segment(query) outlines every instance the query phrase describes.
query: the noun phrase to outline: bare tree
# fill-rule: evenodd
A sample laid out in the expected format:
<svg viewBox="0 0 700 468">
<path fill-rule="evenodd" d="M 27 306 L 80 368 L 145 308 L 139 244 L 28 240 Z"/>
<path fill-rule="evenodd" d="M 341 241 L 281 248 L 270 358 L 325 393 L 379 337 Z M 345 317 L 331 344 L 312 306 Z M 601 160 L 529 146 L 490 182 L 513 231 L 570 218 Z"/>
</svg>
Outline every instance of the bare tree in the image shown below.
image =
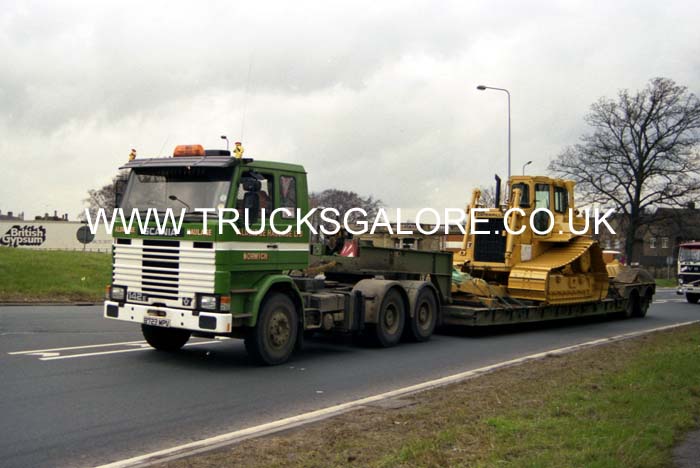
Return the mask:
<svg viewBox="0 0 700 468">
<path fill-rule="evenodd" d="M 97 215 L 99 209 L 103 208 L 108 218 L 112 216 L 111 215 L 116 203 L 116 192 L 115 188 L 118 181 L 122 181 L 122 183 L 126 180 L 127 174 L 125 173 L 120 173 L 113 177 L 112 181 L 100 188 L 88 190 L 88 197 L 84 201 L 86 204 L 92 218 L 94 219 Z M 85 219 L 85 214 L 83 211 L 78 218 L 84 221 Z"/>
<path fill-rule="evenodd" d="M 328 189 L 321 192 L 315 192 L 310 194 L 310 207 L 336 208 L 340 213 L 340 219 L 342 220 L 346 212 L 351 208 L 359 207 L 363 209 L 367 212 L 369 217 L 374 217 L 383 205 L 382 201 L 371 196 L 363 197 L 354 192 L 345 191 L 334 189 Z M 349 218 L 349 222 L 356 222 L 360 216 L 358 213 L 352 213 Z"/>
<path fill-rule="evenodd" d="M 643 90 L 634 93 L 624 90 L 619 92 L 616 100 L 602 98 L 593 104 L 585 119 L 592 131 L 583 135 L 579 144 L 567 148 L 550 163 L 549 170 L 561 176 L 578 182 L 578 190 L 588 202 L 598 202 L 614 208 L 621 217 L 626 230 L 625 247 L 626 256 L 634 261 L 639 259 L 642 228 L 653 221 L 651 214 L 655 208 L 683 206 L 700 194 L 700 155 L 697 150 L 700 139 L 700 100 L 684 87 L 667 78 L 653 78 Z"/>
<path fill-rule="evenodd" d="M 481 188 L 480 204 L 486 207 L 495 207 L 496 199 L 495 187 L 491 186 L 492 187 L 483 187 Z"/>
</svg>

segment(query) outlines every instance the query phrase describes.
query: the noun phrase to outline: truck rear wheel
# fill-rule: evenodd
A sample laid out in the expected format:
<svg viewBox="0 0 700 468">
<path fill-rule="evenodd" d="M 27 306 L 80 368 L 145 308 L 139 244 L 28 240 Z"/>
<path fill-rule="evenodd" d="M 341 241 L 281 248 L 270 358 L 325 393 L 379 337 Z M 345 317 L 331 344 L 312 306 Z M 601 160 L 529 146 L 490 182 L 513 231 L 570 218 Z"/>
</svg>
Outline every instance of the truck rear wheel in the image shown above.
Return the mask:
<svg viewBox="0 0 700 468">
<path fill-rule="evenodd" d="M 409 320 L 409 325 L 406 329 L 407 338 L 412 341 L 419 342 L 423 342 L 429 340 L 432 335 L 436 325 L 437 319 L 437 304 L 434 293 L 429 288 L 424 288 L 419 294 L 416 300 L 416 304 L 414 314 Z"/>
<path fill-rule="evenodd" d="M 245 348 L 252 359 L 259 363 L 269 365 L 277 365 L 287 361 L 295 348 L 298 326 L 298 317 L 296 309 L 292 301 L 285 293 L 273 293 L 263 301 L 255 328 L 251 329 L 245 340 Z"/>
<path fill-rule="evenodd" d="M 700 294 L 688 293 L 686 293 L 686 299 L 688 303 L 697 304 L 700 299 Z"/>
<path fill-rule="evenodd" d="M 404 302 L 402 297 L 398 290 L 394 288 L 389 290 L 384 297 L 381 307 L 378 313 L 377 322 L 374 326 L 374 337 L 376 341 L 380 346 L 385 347 L 395 346 L 400 340 L 404 327 L 406 311 Z"/>
<path fill-rule="evenodd" d="M 142 332 L 145 339 L 149 345 L 158 350 L 171 352 L 176 351 L 183 347 L 187 342 L 191 335 L 190 331 L 174 328 L 166 328 L 142 324 Z"/>
</svg>

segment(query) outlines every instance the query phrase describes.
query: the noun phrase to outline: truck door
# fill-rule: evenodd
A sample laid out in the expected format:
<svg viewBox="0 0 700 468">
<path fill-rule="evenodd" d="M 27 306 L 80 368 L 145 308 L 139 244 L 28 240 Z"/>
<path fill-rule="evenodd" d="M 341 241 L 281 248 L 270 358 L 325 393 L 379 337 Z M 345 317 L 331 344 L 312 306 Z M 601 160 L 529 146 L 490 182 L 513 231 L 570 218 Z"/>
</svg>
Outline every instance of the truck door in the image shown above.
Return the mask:
<svg viewBox="0 0 700 468">
<path fill-rule="evenodd" d="M 298 268 L 298 264 L 307 262 L 307 256 L 309 248 L 303 233 L 297 232 L 297 208 L 300 208 L 298 201 L 298 181 L 297 175 L 290 173 L 279 173 L 277 180 L 276 207 L 281 209 L 279 214 L 275 218 L 275 226 L 278 231 L 289 231 L 277 236 L 275 242 L 277 246 L 278 260 L 282 269 L 291 269 Z"/>
<path fill-rule="evenodd" d="M 241 174 L 236 200 L 236 207 L 240 214 L 238 225 L 241 232 L 240 240 L 243 241 L 234 249 L 242 252 L 240 259 L 244 263 L 249 266 L 259 265 L 268 269 L 278 263 L 276 240 L 270 228 L 270 214 L 274 209 L 275 189 L 275 179 L 273 174 L 249 169 Z"/>
</svg>

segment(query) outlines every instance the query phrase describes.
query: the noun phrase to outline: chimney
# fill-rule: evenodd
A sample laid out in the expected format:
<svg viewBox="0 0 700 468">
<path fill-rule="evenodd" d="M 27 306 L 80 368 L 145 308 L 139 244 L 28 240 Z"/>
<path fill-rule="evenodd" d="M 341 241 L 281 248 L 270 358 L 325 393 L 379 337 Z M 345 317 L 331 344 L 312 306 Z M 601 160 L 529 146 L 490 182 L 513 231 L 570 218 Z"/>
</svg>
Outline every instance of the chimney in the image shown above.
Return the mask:
<svg viewBox="0 0 700 468">
<path fill-rule="evenodd" d="M 57 210 L 54 210 L 54 216 L 53 214 L 54 219 L 58 219 L 58 217 Z"/>
<path fill-rule="evenodd" d="M 689 201 L 687 205 L 688 209 L 693 210 L 695 209 L 695 202 L 693 201 Z"/>
<path fill-rule="evenodd" d="M 8 211 L 8 217 L 12 218 L 11 217 L 13 216 L 13 212 L 12 211 Z"/>
</svg>

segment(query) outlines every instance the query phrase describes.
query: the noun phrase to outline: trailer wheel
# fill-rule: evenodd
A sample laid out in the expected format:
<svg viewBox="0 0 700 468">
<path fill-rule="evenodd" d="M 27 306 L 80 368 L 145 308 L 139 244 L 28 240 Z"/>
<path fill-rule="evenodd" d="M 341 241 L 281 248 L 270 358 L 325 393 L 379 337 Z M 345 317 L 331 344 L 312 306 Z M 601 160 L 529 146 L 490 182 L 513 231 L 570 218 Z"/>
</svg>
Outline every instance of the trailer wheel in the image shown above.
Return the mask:
<svg viewBox="0 0 700 468">
<path fill-rule="evenodd" d="M 158 350 L 171 352 L 176 351 L 183 347 L 187 342 L 191 335 L 190 331 L 174 328 L 166 328 L 142 324 L 142 333 L 147 343 L 152 347 Z"/>
<path fill-rule="evenodd" d="M 377 323 L 374 327 L 374 337 L 380 346 L 385 347 L 395 346 L 400 340 L 404 327 L 406 311 L 404 302 L 402 297 L 398 290 L 394 288 L 389 290 L 384 297 L 381 307 L 378 313 Z"/>
<path fill-rule="evenodd" d="M 688 303 L 697 304 L 700 299 L 700 294 L 688 293 L 686 293 L 686 299 Z"/>
<path fill-rule="evenodd" d="M 287 361 L 295 348 L 298 326 L 298 318 L 296 309 L 292 301 L 285 293 L 274 293 L 265 298 L 262 304 L 256 327 L 250 330 L 245 340 L 245 346 L 248 353 L 253 360 L 261 364 L 270 365 L 277 365 Z"/>
<path fill-rule="evenodd" d="M 637 317 L 645 317 L 651 304 L 653 299 L 653 294 L 648 290 L 640 300 L 640 307 L 638 312 Z"/>
<path fill-rule="evenodd" d="M 414 314 L 409 320 L 409 325 L 406 329 L 407 338 L 412 341 L 419 342 L 423 342 L 429 340 L 433 333 L 437 322 L 437 302 L 433 293 L 430 289 L 424 288 L 419 294 L 416 300 L 416 304 Z"/>
<path fill-rule="evenodd" d="M 639 293 L 637 289 L 633 289 L 630 293 L 627 304 L 624 314 L 627 319 L 632 317 L 639 316 L 641 308 L 641 302 Z"/>
</svg>

